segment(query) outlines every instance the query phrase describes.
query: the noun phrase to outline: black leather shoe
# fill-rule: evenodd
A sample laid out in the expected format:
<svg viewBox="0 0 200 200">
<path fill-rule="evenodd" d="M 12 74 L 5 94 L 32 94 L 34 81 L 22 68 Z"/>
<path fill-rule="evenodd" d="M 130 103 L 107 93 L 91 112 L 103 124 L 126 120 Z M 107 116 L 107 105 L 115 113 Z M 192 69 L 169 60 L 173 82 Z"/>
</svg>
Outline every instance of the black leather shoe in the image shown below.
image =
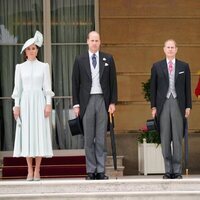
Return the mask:
<svg viewBox="0 0 200 200">
<path fill-rule="evenodd" d="M 95 173 L 87 173 L 86 180 L 95 180 Z"/>
<path fill-rule="evenodd" d="M 170 173 L 166 173 L 163 175 L 163 179 L 171 179 L 172 178 Z"/>
<path fill-rule="evenodd" d="M 175 179 L 182 179 L 183 178 L 181 174 L 177 173 L 178 174 L 174 174 L 173 177 Z"/>
<path fill-rule="evenodd" d="M 97 173 L 96 175 L 96 179 L 99 180 L 106 180 L 110 178 L 104 174 L 106 173 Z"/>
</svg>

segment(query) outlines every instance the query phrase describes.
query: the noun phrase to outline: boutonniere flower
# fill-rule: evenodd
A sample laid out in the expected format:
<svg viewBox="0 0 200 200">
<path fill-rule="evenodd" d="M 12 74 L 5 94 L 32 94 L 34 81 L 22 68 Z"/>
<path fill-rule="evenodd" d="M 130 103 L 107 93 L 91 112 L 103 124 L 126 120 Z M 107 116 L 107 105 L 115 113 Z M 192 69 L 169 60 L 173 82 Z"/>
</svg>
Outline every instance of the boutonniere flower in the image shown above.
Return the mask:
<svg viewBox="0 0 200 200">
<path fill-rule="evenodd" d="M 106 58 L 103 58 L 103 61 L 106 61 Z"/>
<path fill-rule="evenodd" d="M 109 64 L 107 63 L 105 63 L 105 66 L 109 66 Z"/>
</svg>

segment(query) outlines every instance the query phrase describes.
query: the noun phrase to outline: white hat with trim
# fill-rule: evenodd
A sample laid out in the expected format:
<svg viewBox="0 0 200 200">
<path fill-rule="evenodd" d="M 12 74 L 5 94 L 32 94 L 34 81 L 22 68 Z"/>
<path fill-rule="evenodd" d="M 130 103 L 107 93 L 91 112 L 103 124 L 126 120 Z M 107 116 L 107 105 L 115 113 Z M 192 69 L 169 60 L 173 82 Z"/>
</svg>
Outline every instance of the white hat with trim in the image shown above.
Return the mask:
<svg viewBox="0 0 200 200">
<path fill-rule="evenodd" d="M 41 47 L 43 43 L 43 37 L 42 33 L 41 33 L 38 31 L 36 31 L 34 37 L 27 40 L 24 44 L 22 48 L 20 53 L 22 54 L 23 51 L 28 47 L 33 44 L 38 45 L 36 46 Z"/>
</svg>

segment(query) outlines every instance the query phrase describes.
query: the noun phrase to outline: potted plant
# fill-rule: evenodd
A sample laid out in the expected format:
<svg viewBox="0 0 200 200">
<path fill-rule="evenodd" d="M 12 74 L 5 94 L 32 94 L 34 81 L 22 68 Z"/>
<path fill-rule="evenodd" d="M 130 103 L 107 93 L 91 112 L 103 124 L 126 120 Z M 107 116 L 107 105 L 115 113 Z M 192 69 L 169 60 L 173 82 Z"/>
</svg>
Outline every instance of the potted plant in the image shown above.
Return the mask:
<svg viewBox="0 0 200 200">
<path fill-rule="evenodd" d="M 139 143 L 143 143 L 145 139 L 146 144 L 147 143 L 153 143 L 157 144 L 157 147 L 160 143 L 160 137 L 159 133 L 155 130 L 148 130 L 147 126 L 146 125 L 138 131 L 140 131 L 140 133 L 137 139 Z"/>
<path fill-rule="evenodd" d="M 140 132 L 138 138 L 138 167 L 139 173 L 146 175 L 149 174 L 157 174 L 164 173 L 164 161 L 162 155 L 161 147 L 160 142 L 160 137 L 159 133 L 155 130 L 148 130 L 146 124 L 144 127 L 140 129 Z M 148 79 L 147 82 L 142 82 L 142 86 L 144 97 L 147 101 L 150 101 L 150 79 Z"/>
</svg>

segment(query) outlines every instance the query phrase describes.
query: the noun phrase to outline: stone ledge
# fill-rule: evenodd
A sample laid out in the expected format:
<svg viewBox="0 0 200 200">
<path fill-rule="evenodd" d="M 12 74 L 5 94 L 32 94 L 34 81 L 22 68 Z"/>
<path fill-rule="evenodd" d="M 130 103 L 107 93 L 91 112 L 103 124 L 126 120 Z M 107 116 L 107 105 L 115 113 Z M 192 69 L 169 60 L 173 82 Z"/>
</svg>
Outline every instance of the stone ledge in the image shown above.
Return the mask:
<svg viewBox="0 0 200 200">
<path fill-rule="evenodd" d="M 67 200 L 81 200 L 132 200 L 139 200 L 137 199 L 146 200 L 153 200 L 151 199 L 158 200 L 167 200 L 170 198 L 173 200 L 186 200 L 190 199 L 195 200 L 199 200 L 200 195 L 200 191 L 190 192 L 182 192 L 176 191 L 178 192 L 149 192 L 145 193 L 141 192 L 130 192 L 126 193 L 124 192 L 120 193 L 116 192 L 110 193 L 106 193 L 102 192 L 101 194 L 97 193 L 83 194 L 85 193 L 74 193 L 68 194 L 70 193 L 65 193 L 59 194 L 61 193 L 40 194 L 23 194 L 15 195 L 17 194 L 9 195 L 0 195 L 0 199 L 5 200 L 28 200 L 26 199 L 35 200 Z"/>
</svg>

